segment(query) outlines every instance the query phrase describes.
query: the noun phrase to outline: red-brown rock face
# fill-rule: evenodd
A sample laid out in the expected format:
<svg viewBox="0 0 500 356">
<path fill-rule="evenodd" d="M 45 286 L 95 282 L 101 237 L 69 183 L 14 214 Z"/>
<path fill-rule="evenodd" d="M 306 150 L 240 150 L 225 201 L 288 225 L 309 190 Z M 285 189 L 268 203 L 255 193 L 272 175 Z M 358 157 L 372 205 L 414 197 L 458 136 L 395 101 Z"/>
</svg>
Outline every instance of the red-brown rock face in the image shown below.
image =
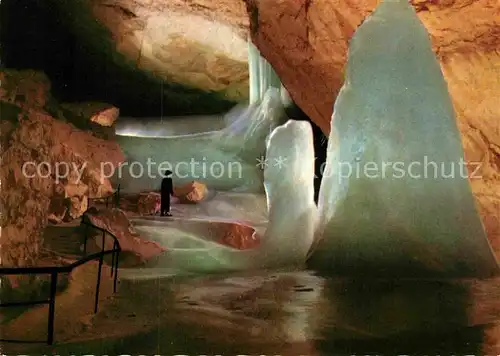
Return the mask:
<svg viewBox="0 0 500 356">
<path fill-rule="evenodd" d="M 366 0 L 347 2 L 339 0 L 325 1 L 312 0 L 298 1 L 289 0 L 272 2 L 264 0 L 246 0 L 250 18 L 252 38 L 262 53 L 270 62 L 276 70 L 296 103 L 328 134 L 330 121 L 335 97 L 343 83 L 343 71 L 346 60 L 348 43 L 354 32 L 361 23 L 377 6 L 379 0 Z M 498 48 L 500 44 L 500 5 L 495 1 L 489 0 L 436 2 L 414 0 L 413 3 L 421 20 L 429 31 L 436 52 L 441 61 L 453 97 L 458 101 L 456 87 L 461 90 L 466 81 L 469 88 L 467 92 L 477 90 L 483 93 L 482 97 L 492 97 L 499 84 L 498 73 Z M 470 83 L 469 73 L 475 73 L 475 83 Z M 490 88 L 485 92 L 484 87 Z M 485 76 L 488 72 L 492 76 Z"/>
<path fill-rule="evenodd" d="M 204 199 L 207 193 L 207 188 L 205 184 L 197 181 L 193 181 L 180 186 L 174 187 L 174 195 L 179 199 L 180 203 L 190 204 L 197 203 Z"/>
<path fill-rule="evenodd" d="M 134 256 L 129 263 L 140 264 L 145 262 L 150 259 L 159 255 L 167 249 L 161 246 L 156 242 L 145 239 L 136 232 L 126 215 L 121 209 L 97 209 L 91 208 L 84 218 L 89 220 L 93 224 L 112 233 L 118 239 L 122 252 Z M 114 241 L 110 238 L 105 238 L 104 245 L 106 250 L 112 249 Z M 102 239 L 100 232 L 96 238 L 96 242 L 101 249 L 102 247 Z"/>
<path fill-rule="evenodd" d="M 455 0 L 445 1 L 411 0 L 419 16 L 429 32 L 434 49 L 439 60 L 454 104 L 467 161 L 478 163 L 470 165 L 471 173 L 475 166 L 480 166 L 471 182 L 486 229 L 496 251 L 500 252 L 500 108 L 498 101 L 500 90 L 500 2 L 493 0 Z M 250 19 L 252 39 L 266 59 L 272 64 L 293 99 L 325 133 L 329 133 L 334 100 L 343 83 L 343 75 L 349 41 L 356 29 L 378 4 L 379 0 L 343 1 L 305 0 L 301 1 L 289 0 L 274 1 L 262 0 L 245 0 Z"/>
<path fill-rule="evenodd" d="M 1 227 L 1 263 L 5 266 L 24 266 L 36 263 L 42 232 L 50 216 L 52 221 L 75 218 L 81 215 L 87 204 L 87 198 L 106 195 L 112 191 L 111 184 L 104 174 L 100 163 L 108 162 L 115 167 L 125 159 L 117 143 L 97 138 L 90 133 L 76 129 L 73 125 L 53 118 L 43 109 L 50 95 L 48 91 L 50 86 L 43 75 L 34 75 L 30 72 L 7 71 L 0 73 L 4 91 L 0 92 L 0 107 L 2 118 L 0 122 L 1 137 L 0 146 L 1 161 L 0 172 L 1 188 L 0 195 Z M 57 180 L 56 171 L 62 175 Z"/>
<path fill-rule="evenodd" d="M 207 228 L 209 235 L 214 237 L 214 240 L 220 244 L 242 250 L 251 249 L 259 246 L 262 237 L 258 235 L 252 226 L 237 222 L 210 222 Z"/>
<path fill-rule="evenodd" d="M 146 193 L 140 193 L 137 204 L 137 212 L 141 215 L 154 215 L 160 211 L 161 205 L 161 194 L 154 192 L 150 192 Z"/>
<path fill-rule="evenodd" d="M 145 71 L 171 83 L 173 82 L 208 91 L 215 91 L 232 100 L 245 100 L 248 96 L 248 68 L 246 62 L 246 32 L 248 24 L 244 3 L 239 0 L 152 0 L 122 0 L 110 2 L 105 0 L 85 0 L 78 2 L 79 7 L 69 3 L 62 5 L 61 11 L 76 15 L 72 20 L 81 31 L 82 40 L 93 40 L 97 48 L 108 40 L 108 33 L 117 56 L 124 56 L 130 65 L 141 71 Z M 97 31 L 92 29 L 98 22 L 107 31 Z M 90 20 L 84 20 L 85 13 L 89 13 Z"/>
</svg>

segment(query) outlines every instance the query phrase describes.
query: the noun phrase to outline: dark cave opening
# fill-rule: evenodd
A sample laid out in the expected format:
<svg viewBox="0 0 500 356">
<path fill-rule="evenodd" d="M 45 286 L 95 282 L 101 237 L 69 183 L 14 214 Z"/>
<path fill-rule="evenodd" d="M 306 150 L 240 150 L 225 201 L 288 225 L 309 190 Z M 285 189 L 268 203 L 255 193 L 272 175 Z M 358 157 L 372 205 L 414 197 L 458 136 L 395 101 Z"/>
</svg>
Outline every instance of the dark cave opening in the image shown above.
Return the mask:
<svg viewBox="0 0 500 356">
<path fill-rule="evenodd" d="M 287 107 L 286 112 L 287 115 L 290 119 L 302 121 L 308 121 L 311 125 L 313 134 L 315 158 L 315 167 L 314 190 L 315 193 L 314 198 L 316 203 L 318 203 L 319 192 L 322 178 L 326 161 L 328 139 L 321 130 L 296 104 L 292 104 L 291 106 Z"/>
</svg>

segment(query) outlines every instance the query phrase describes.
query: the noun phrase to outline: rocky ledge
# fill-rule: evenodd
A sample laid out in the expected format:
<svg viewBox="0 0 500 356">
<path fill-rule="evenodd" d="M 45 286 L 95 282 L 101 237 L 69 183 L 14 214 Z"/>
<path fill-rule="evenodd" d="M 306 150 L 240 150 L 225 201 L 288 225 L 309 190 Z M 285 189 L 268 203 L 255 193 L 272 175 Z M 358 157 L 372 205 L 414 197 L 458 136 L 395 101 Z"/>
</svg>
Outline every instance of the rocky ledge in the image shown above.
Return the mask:
<svg viewBox="0 0 500 356">
<path fill-rule="evenodd" d="M 0 168 L 1 189 L 0 193 L 1 227 L 1 266 L 23 266 L 36 265 L 39 257 L 42 244 L 42 233 L 49 220 L 58 221 L 68 221 L 79 217 L 87 208 L 88 198 L 107 196 L 113 189 L 109 180 L 110 170 L 105 168 L 117 165 L 124 161 L 124 156 L 118 144 L 112 140 L 103 138 L 111 136 L 112 127 L 105 128 L 65 109 L 55 101 L 50 92 L 50 82 L 44 74 L 32 71 L 5 70 L 1 72 L 0 109 L 2 118 L 0 122 L 1 140 L 0 152 L 2 164 Z"/>
</svg>

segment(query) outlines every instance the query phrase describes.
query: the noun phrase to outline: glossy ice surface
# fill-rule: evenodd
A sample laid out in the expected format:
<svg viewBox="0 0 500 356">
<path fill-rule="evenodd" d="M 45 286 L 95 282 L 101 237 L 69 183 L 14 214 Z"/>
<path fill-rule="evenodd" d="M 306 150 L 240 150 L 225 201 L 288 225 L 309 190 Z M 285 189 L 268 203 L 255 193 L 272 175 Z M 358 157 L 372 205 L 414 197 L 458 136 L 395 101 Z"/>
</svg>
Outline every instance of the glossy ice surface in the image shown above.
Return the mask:
<svg viewBox="0 0 500 356">
<path fill-rule="evenodd" d="M 498 267 L 484 232 L 469 185 L 460 136 L 447 86 L 431 47 L 429 35 L 410 4 L 406 0 L 382 2 L 357 30 L 350 43 L 345 82 L 335 104 L 328 150 L 327 164 L 321 187 L 319 205 L 321 224 L 319 237 L 323 236 L 311 259 L 312 265 L 342 274 L 362 274 L 387 276 L 487 276 L 497 272 Z"/>
</svg>

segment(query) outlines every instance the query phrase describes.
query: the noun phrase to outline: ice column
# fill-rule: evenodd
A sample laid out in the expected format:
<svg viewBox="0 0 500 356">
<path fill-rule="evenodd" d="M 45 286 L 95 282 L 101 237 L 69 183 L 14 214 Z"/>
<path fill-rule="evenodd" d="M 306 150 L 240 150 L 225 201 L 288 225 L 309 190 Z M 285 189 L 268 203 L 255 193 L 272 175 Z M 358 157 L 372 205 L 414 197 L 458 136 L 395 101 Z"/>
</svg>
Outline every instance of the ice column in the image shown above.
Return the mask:
<svg viewBox="0 0 500 356">
<path fill-rule="evenodd" d="M 271 87 L 281 89 L 281 82 L 278 76 L 272 67 L 266 59 L 262 57 L 259 51 L 249 38 L 248 42 L 249 64 L 250 86 L 250 104 L 253 104 L 261 100 L 268 89 Z"/>
<path fill-rule="evenodd" d="M 335 103 L 329 142 L 327 164 L 320 191 L 319 206 L 321 218 L 318 243 L 310 261 L 313 266 L 330 270 L 335 273 L 403 277 L 466 277 L 489 276 L 498 272 L 498 266 L 483 229 L 468 180 L 461 140 L 447 86 L 431 46 L 428 33 L 407 0 L 384 0 L 356 32 L 350 43 L 345 83 Z"/>
<path fill-rule="evenodd" d="M 267 144 L 267 166 L 264 172 L 264 181 L 268 205 L 269 217 L 269 223 L 261 246 L 262 252 L 274 261 L 272 265 L 283 265 L 293 262 L 304 262 L 312 242 L 317 223 L 317 208 L 314 201 L 314 150 L 312 129 L 310 124 L 305 121 L 290 120 L 273 131 Z"/>
<path fill-rule="evenodd" d="M 258 50 L 249 38 L 248 43 L 248 51 L 249 73 L 250 99 L 250 104 L 253 104 L 259 101 L 260 97 L 260 54 Z"/>
</svg>

